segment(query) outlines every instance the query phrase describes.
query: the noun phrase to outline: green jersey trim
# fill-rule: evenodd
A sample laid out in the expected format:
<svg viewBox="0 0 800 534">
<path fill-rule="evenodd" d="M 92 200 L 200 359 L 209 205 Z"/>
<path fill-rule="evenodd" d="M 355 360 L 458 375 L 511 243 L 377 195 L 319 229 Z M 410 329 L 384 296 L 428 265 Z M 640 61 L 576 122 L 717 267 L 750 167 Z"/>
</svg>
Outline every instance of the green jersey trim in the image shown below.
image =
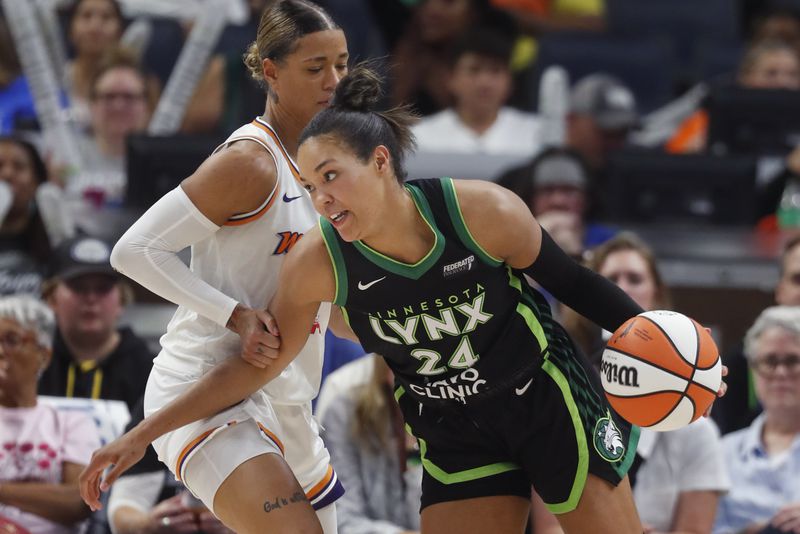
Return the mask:
<svg viewBox="0 0 800 534">
<path fill-rule="evenodd" d="M 518 290 L 522 296 L 522 300 L 517 305 L 516 312 L 523 317 L 527 325 L 537 340 L 542 354 L 544 355 L 548 346 L 548 342 L 544 330 L 535 313 L 536 307 L 532 299 L 523 291 L 522 282 L 513 272 L 508 266 L 509 285 Z"/>
<path fill-rule="evenodd" d="M 571 512 L 577 507 L 587 479 L 589 463 L 589 451 L 584 426 L 574 399 L 567 379 L 556 365 L 547 359 L 542 368 L 554 381 L 561 391 L 572 421 L 578 448 L 578 459 L 576 473 L 569 496 L 566 501 L 559 503 L 545 503 L 550 512 L 557 514 Z"/>
<path fill-rule="evenodd" d="M 502 265 L 503 261 L 490 255 L 474 238 L 466 225 L 455 190 L 452 178 L 446 177 L 440 179 L 449 216 L 458 236 L 464 245 L 473 252 L 485 263 L 493 267 L 497 267 Z"/>
<path fill-rule="evenodd" d="M 626 453 L 624 458 L 619 464 L 619 466 L 615 466 L 616 471 L 622 479 L 627 474 L 635 458 L 635 454 L 640 436 L 640 428 L 635 425 L 631 425 Z"/>
<path fill-rule="evenodd" d="M 406 189 L 410 192 L 417 209 L 434 235 L 434 244 L 429 252 L 415 264 L 409 264 L 397 261 L 373 249 L 361 241 L 354 241 L 353 245 L 365 258 L 377 266 L 396 275 L 414 280 L 418 280 L 440 259 L 445 247 L 445 238 L 436 225 L 431 208 L 426 198 L 418 188 L 406 183 Z"/>
<path fill-rule="evenodd" d="M 348 282 L 347 273 L 343 256 L 336 237 L 336 231 L 328 221 L 320 218 L 319 223 L 320 230 L 334 270 L 336 288 L 333 303 L 339 305 L 342 309 L 344 314 L 344 307 L 346 303 L 348 294 Z M 345 313 L 346 321 L 347 317 Z"/>
<path fill-rule="evenodd" d="M 456 472 L 450 473 L 436 465 L 426 457 L 427 449 L 427 444 L 425 440 L 421 438 L 417 438 L 420 445 L 420 456 L 423 467 L 428 474 L 441 483 L 447 485 L 472 481 L 507 472 L 521 469 L 519 466 L 511 462 L 501 462 L 478 467 Z M 406 424 L 406 430 L 410 435 L 414 435 L 410 426 Z"/>
</svg>

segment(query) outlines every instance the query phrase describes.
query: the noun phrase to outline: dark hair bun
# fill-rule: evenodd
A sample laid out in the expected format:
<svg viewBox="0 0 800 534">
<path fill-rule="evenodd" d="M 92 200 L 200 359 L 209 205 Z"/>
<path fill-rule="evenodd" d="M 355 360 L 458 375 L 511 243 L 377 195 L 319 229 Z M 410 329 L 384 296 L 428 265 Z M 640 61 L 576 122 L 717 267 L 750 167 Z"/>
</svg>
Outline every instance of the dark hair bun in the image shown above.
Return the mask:
<svg viewBox="0 0 800 534">
<path fill-rule="evenodd" d="M 350 71 L 339 83 L 335 90 L 331 107 L 348 111 L 369 112 L 375 109 L 382 94 L 380 77 L 377 72 L 363 64 L 359 64 Z"/>
</svg>

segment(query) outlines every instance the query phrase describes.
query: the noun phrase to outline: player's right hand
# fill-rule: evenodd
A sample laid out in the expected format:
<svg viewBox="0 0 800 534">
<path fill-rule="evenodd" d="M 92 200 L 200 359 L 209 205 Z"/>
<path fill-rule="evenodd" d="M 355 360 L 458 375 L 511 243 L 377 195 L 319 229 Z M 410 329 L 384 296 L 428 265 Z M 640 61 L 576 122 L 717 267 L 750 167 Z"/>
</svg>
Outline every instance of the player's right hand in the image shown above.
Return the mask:
<svg viewBox="0 0 800 534">
<path fill-rule="evenodd" d="M 256 310 L 237 305 L 228 324 L 229 328 L 239 334 L 242 342 L 242 350 L 241 357 L 253 366 L 260 368 L 265 368 L 277 358 L 280 345 L 279 331 L 274 317 L 267 310 Z"/>
<path fill-rule="evenodd" d="M 100 491 L 107 491 L 120 475 L 141 460 L 150 442 L 140 439 L 138 433 L 133 429 L 119 438 L 94 452 L 90 461 L 78 478 L 81 497 L 92 511 L 100 510 L 102 506 L 100 499 Z M 103 472 L 106 468 L 113 465 L 113 466 L 103 478 Z"/>
</svg>

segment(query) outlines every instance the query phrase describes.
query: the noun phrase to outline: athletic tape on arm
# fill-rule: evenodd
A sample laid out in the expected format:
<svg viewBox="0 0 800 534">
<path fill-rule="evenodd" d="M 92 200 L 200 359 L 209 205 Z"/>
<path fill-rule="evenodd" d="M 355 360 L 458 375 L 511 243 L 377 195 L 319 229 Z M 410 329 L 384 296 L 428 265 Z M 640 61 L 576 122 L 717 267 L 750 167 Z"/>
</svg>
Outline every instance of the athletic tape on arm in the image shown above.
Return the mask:
<svg viewBox="0 0 800 534">
<path fill-rule="evenodd" d="M 201 279 L 180 260 L 176 253 L 214 233 L 220 228 L 202 214 L 179 186 L 168 193 L 152 206 L 120 239 L 112 251 L 111 263 L 114 268 L 165 299 L 190 309 L 224 327 L 238 302 Z"/>
</svg>

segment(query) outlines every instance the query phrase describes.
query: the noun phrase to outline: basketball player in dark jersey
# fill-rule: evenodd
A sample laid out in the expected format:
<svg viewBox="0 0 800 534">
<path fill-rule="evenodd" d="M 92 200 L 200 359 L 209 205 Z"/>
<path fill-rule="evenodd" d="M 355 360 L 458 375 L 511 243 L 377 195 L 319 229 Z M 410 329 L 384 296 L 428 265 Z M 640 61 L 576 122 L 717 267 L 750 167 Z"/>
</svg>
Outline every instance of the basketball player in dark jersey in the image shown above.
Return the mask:
<svg viewBox="0 0 800 534">
<path fill-rule="evenodd" d="M 147 419 L 92 462 L 86 471 L 114 463 L 105 481 L 112 482 L 145 445 L 164 432 L 232 405 L 279 374 L 303 346 L 320 302 L 335 302 L 365 349 L 383 354 L 398 380 L 396 395 L 409 429 L 419 440 L 424 469 L 421 528 L 423 533 L 519 533 L 525 528 L 532 484 L 568 533 L 642 533 L 626 474 L 634 455 L 638 433 L 607 406 L 598 378 L 551 315 L 547 303 L 525 280 L 526 274 L 576 310 L 611 331 L 642 310 L 615 285 L 570 260 L 540 228 L 522 201 L 509 191 L 488 182 L 441 179 L 404 183 L 403 156 L 414 144 L 408 128 L 412 118 L 403 109 L 380 113 L 370 110 L 379 98 L 380 82 L 373 72 L 359 67 L 339 83 L 332 107 L 318 114 L 302 133 L 298 155 L 302 182 L 322 216 L 319 229 L 307 233 L 288 256 L 270 309 L 280 328 L 281 348 L 270 365 L 233 358 L 217 366 L 183 395 Z M 83 492 L 99 483 L 99 473 L 82 480 Z"/>
</svg>

